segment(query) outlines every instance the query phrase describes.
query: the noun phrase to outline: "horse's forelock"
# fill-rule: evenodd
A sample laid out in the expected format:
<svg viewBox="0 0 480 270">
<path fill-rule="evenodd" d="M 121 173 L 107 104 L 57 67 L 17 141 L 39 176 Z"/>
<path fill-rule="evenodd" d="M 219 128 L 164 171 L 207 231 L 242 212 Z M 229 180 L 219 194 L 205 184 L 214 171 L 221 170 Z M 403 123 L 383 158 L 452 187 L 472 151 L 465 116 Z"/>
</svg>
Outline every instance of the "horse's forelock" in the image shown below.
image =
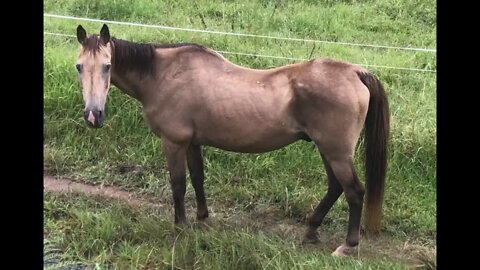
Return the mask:
<svg viewBox="0 0 480 270">
<path fill-rule="evenodd" d="M 83 45 L 84 51 L 87 52 L 93 53 L 94 56 L 97 52 L 100 52 L 102 46 L 98 35 L 92 35 L 86 39 Z"/>
</svg>

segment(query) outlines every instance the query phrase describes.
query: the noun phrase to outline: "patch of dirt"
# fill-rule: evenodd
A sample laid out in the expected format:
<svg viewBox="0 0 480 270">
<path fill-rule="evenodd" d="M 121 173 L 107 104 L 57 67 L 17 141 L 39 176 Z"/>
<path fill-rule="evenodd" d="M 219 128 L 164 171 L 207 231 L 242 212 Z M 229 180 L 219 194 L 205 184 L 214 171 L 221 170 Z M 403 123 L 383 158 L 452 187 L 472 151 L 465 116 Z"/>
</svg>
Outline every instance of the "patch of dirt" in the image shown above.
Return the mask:
<svg viewBox="0 0 480 270">
<path fill-rule="evenodd" d="M 306 225 L 293 219 L 285 218 L 281 211 L 268 205 L 257 205 L 253 211 L 241 211 L 218 202 L 209 204 L 209 218 L 202 224 L 219 230 L 230 228 L 247 228 L 253 231 L 258 231 L 279 236 L 285 239 L 290 239 L 296 243 L 301 243 Z M 355 257 L 395 260 L 406 264 L 415 269 L 436 269 L 436 248 L 423 246 L 407 239 L 401 240 L 386 235 L 378 239 L 362 237 Z M 124 201 L 133 206 L 145 206 L 164 209 L 165 215 L 173 216 L 173 206 L 170 202 L 164 204 L 166 198 L 148 198 L 133 194 L 115 186 L 91 185 L 70 180 L 44 175 L 44 190 L 51 192 L 61 192 L 65 193 L 72 192 L 105 197 Z M 346 230 L 334 230 L 323 227 L 319 229 L 321 243 L 317 245 L 306 245 L 301 247 L 302 249 L 332 252 L 338 245 L 344 241 Z M 186 199 L 186 210 L 188 220 L 195 220 L 195 205 Z"/>
<path fill-rule="evenodd" d="M 137 206 L 142 205 L 153 207 L 161 207 L 166 205 L 158 202 L 154 203 L 142 198 L 140 198 L 126 191 L 114 186 L 105 186 L 101 185 L 97 186 L 76 182 L 72 180 L 56 178 L 49 176 L 44 175 L 44 190 L 52 192 L 70 192 L 87 194 L 92 195 L 97 195 L 110 198 L 122 200 L 133 206 Z"/>
</svg>

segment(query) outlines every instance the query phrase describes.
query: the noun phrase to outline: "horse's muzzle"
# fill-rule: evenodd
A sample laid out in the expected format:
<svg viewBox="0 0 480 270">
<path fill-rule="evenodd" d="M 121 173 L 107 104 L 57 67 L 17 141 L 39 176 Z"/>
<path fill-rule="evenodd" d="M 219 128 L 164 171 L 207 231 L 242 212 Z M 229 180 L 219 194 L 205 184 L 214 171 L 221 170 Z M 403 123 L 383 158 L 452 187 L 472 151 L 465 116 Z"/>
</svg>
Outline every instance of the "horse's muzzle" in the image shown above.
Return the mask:
<svg viewBox="0 0 480 270">
<path fill-rule="evenodd" d="M 104 119 L 105 119 L 105 114 L 103 111 L 99 110 L 85 110 L 84 113 L 84 118 L 86 123 L 88 127 L 94 128 L 98 128 L 102 127 Z"/>
</svg>

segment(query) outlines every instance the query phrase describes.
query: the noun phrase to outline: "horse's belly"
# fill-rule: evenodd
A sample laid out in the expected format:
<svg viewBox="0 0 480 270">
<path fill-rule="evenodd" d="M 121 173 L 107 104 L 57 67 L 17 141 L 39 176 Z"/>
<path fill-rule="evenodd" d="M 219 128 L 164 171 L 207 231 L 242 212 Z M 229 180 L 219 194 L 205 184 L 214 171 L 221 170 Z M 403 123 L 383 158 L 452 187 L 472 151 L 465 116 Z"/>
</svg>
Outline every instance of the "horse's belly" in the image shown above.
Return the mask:
<svg viewBox="0 0 480 270">
<path fill-rule="evenodd" d="M 207 145 L 230 151 L 252 153 L 268 152 L 285 146 L 299 139 L 301 134 L 299 125 L 291 114 L 290 109 L 289 89 L 279 88 L 274 91 L 270 89 L 243 90 L 243 95 L 234 95 L 229 90 L 222 94 L 216 93 L 216 102 L 210 102 L 206 98 L 193 118 L 194 128 L 194 141 Z"/>
<path fill-rule="evenodd" d="M 278 149 L 294 142 L 302 137 L 302 133 L 286 129 L 267 129 L 259 127 L 258 128 L 249 130 L 247 129 L 231 130 L 227 132 L 224 131 L 220 128 L 203 132 L 197 132 L 193 142 L 198 144 L 207 145 L 229 151 L 248 153 L 259 153 L 271 151 Z"/>
</svg>

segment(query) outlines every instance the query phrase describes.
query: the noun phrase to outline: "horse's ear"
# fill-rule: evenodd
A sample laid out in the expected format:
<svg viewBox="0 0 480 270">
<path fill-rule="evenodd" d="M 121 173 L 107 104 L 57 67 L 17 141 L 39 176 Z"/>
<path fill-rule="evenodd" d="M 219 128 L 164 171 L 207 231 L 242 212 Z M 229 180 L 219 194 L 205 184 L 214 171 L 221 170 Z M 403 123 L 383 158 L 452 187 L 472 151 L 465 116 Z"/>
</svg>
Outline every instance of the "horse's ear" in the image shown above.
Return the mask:
<svg viewBox="0 0 480 270">
<path fill-rule="evenodd" d="M 85 29 L 80 25 L 78 25 L 77 30 L 77 39 L 81 45 L 82 44 L 83 44 L 86 39 L 87 35 Z"/>
<path fill-rule="evenodd" d="M 100 38 L 102 42 L 103 45 L 106 45 L 110 40 L 110 35 L 108 27 L 106 24 L 104 24 L 100 31 Z"/>
</svg>

